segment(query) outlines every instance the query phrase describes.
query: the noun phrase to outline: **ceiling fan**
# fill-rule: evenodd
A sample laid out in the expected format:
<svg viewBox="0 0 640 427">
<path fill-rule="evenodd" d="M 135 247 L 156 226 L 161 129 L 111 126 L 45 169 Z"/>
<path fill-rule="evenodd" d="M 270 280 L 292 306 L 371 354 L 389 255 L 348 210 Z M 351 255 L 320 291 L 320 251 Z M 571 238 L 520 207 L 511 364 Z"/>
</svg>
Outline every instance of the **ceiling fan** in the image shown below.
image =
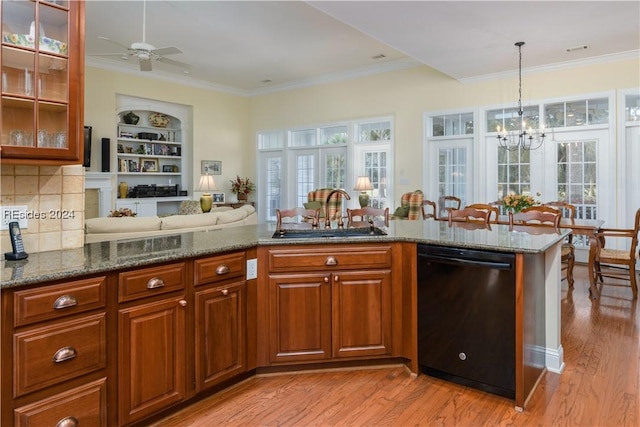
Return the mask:
<svg viewBox="0 0 640 427">
<path fill-rule="evenodd" d="M 128 53 L 116 53 L 96 54 L 91 56 L 117 56 L 127 60 L 130 57 L 137 57 L 139 64 L 140 71 L 152 71 L 152 60 L 153 60 L 187 69 L 191 68 L 191 65 L 164 57 L 166 55 L 182 53 L 181 50 L 174 46 L 158 48 L 146 42 L 146 0 L 143 3 L 142 42 L 134 42 L 128 47 L 118 42 L 105 37 L 98 36 L 98 38 L 109 42 L 126 49 Z"/>
</svg>

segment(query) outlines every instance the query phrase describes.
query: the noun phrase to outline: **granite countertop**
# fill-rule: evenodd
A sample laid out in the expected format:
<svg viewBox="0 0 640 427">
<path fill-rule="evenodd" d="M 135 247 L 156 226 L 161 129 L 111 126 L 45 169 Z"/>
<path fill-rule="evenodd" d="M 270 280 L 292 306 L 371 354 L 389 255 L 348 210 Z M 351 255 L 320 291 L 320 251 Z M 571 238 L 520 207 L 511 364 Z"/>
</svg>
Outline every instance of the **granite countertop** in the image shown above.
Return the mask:
<svg viewBox="0 0 640 427">
<path fill-rule="evenodd" d="M 274 224 L 261 224 L 136 239 L 90 243 L 81 248 L 37 253 L 31 254 L 27 260 L 17 261 L 3 261 L 0 289 L 100 273 L 189 258 L 267 245 L 334 244 L 386 242 L 394 241 L 422 243 L 499 251 L 526 253 L 540 253 L 562 240 L 571 231 L 563 229 L 558 233 L 541 233 L 543 227 L 523 227 L 518 231 L 510 231 L 506 225 L 491 225 L 491 230 L 475 229 L 471 224 L 459 224 L 451 228 L 446 221 L 392 221 L 385 236 L 373 236 L 345 238 L 287 239 L 272 238 L 275 228 Z"/>
</svg>

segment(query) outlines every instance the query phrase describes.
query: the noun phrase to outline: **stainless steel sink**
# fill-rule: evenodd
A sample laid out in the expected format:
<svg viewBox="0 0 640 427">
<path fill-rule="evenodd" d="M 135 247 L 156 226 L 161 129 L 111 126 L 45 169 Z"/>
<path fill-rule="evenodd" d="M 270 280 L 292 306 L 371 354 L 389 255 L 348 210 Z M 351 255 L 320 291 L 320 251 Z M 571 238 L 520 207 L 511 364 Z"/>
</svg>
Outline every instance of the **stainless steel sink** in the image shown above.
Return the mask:
<svg viewBox="0 0 640 427">
<path fill-rule="evenodd" d="M 388 234 L 385 231 L 378 227 L 367 227 L 365 228 L 355 228 L 333 229 L 307 229 L 303 230 L 297 229 L 286 229 L 276 230 L 272 237 L 273 238 L 286 238 L 307 239 L 330 238 L 341 238 L 362 237 L 383 236 Z"/>
</svg>

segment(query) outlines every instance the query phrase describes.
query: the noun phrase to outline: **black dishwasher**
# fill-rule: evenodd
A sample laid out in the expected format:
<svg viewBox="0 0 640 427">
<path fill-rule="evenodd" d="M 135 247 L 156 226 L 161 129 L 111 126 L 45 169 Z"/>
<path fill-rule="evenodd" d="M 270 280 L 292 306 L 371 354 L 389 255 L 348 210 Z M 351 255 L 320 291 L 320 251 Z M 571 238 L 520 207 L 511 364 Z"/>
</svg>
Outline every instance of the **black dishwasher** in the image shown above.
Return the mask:
<svg viewBox="0 0 640 427">
<path fill-rule="evenodd" d="M 420 244 L 418 248 L 418 359 L 423 373 L 510 398 L 515 398 L 515 254 Z"/>
</svg>

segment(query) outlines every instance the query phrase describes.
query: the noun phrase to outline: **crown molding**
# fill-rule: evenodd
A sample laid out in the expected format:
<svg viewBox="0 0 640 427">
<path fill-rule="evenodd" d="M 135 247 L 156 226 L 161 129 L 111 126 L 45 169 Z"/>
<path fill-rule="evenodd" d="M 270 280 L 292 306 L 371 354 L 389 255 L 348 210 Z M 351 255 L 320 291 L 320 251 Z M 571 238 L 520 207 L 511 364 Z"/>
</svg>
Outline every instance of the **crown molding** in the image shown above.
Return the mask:
<svg viewBox="0 0 640 427">
<path fill-rule="evenodd" d="M 562 62 L 540 66 L 523 68 L 523 74 L 528 74 L 557 71 L 586 66 L 614 62 L 631 59 L 640 59 L 640 50 L 634 50 L 618 53 L 598 56 L 575 60 Z M 517 75 L 517 70 L 511 70 L 505 72 L 495 73 L 467 78 L 457 79 L 461 84 L 468 84 L 494 80 L 512 77 Z"/>
<path fill-rule="evenodd" d="M 275 85 L 255 90 L 245 90 L 189 78 L 187 75 L 183 77 L 157 70 L 150 72 L 141 72 L 137 68 L 124 63 L 118 64 L 111 61 L 93 57 L 86 57 L 85 65 L 96 68 L 168 82 L 179 84 L 196 88 L 222 92 L 244 97 L 250 97 L 313 86 L 341 81 L 398 70 L 422 66 L 423 64 L 411 58 L 405 58 L 339 73 L 329 74 L 324 76 L 296 81 L 280 85 Z"/>
</svg>

